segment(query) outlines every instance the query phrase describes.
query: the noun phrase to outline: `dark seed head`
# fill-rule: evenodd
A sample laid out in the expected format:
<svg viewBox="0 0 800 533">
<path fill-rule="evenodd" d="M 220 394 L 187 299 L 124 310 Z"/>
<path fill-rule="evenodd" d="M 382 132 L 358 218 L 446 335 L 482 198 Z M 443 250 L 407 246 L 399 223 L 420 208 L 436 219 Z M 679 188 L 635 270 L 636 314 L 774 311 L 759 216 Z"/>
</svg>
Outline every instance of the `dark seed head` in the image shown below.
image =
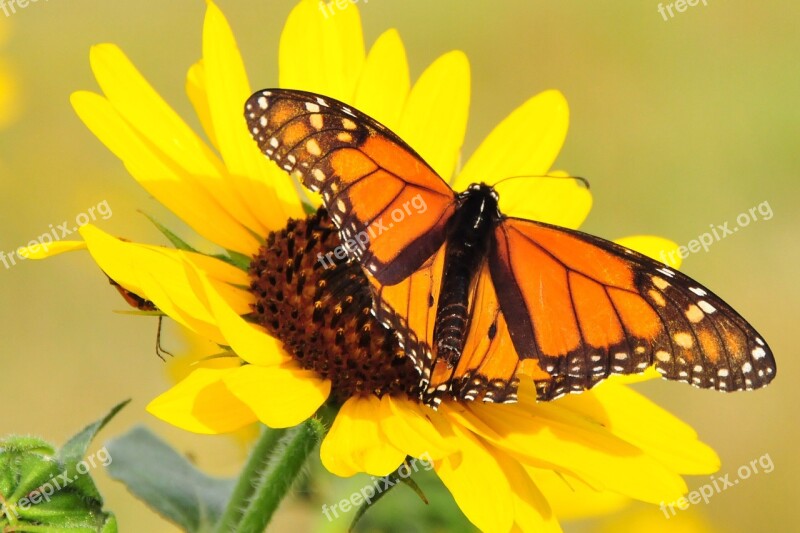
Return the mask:
<svg viewBox="0 0 800 533">
<path fill-rule="evenodd" d="M 251 289 L 256 299 L 251 318 L 283 343 L 285 349 L 303 368 L 313 370 L 321 377 L 332 381 L 331 398 L 340 403 L 354 395 L 408 394 L 412 399 L 419 396 L 419 373 L 400 347 L 396 335 L 377 321 L 370 312 L 372 301 L 367 279 L 357 264 L 350 262 L 319 260 L 342 244 L 324 208 L 303 220 L 290 220 L 284 229 L 270 234 L 250 265 Z"/>
</svg>

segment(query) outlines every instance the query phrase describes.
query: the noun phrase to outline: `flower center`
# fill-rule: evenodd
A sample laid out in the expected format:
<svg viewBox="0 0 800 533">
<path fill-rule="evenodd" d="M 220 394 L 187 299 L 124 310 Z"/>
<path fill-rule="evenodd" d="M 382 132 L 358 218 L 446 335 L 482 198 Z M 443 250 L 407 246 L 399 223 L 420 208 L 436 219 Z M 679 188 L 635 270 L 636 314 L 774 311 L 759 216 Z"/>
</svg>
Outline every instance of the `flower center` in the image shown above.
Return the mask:
<svg viewBox="0 0 800 533">
<path fill-rule="evenodd" d="M 256 298 L 252 313 L 257 323 L 282 342 L 285 349 L 303 368 L 313 370 L 323 378 L 332 381 L 331 399 L 340 403 L 354 395 L 406 394 L 411 398 L 419 397 L 419 373 L 400 347 L 396 335 L 377 321 L 371 313 L 372 299 L 367 279 L 357 264 L 349 261 L 319 261 L 327 254 L 341 245 L 337 232 L 323 208 L 303 220 L 289 220 L 285 229 L 269 234 L 266 243 L 254 257 L 250 265 L 251 289 Z"/>
</svg>

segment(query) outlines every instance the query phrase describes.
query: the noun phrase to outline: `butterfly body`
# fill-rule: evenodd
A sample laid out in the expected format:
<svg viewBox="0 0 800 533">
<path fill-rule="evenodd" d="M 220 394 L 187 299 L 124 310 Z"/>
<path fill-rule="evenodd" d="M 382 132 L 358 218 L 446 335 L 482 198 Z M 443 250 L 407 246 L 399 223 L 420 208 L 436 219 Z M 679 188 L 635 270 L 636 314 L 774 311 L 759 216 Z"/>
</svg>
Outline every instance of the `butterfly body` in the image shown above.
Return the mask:
<svg viewBox="0 0 800 533">
<path fill-rule="evenodd" d="M 455 212 L 449 223 L 445 240 L 449 243 L 446 250 L 434 330 L 433 337 L 436 356 L 443 358 L 449 368 L 455 366 L 461 355 L 468 330 L 470 296 L 474 289 L 475 281 L 491 245 L 492 233 L 501 216 L 498 206 L 498 197 L 494 190 L 482 184 L 473 186 L 459 196 Z"/>
<path fill-rule="evenodd" d="M 500 212 L 498 195 L 490 185 L 475 184 L 459 195 L 409 146 L 385 126 L 343 103 L 318 94 L 270 88 L 253 94 L 244 106 L 247 124 L 262 152 L 314 192 L 319 192 L 343 243 L 347 243 L 348 256 L 362 267 L 373 294 L 373 314 L 399 336 L 401 345 L 420 373 L 423 401 L 434 408 L 447 396 L 462 401 L 515 402 L 520 378 L 534 381 L 538 399 L 548 401 L 565 394 L 586 391 L 612 374 L 640 373 L 652 365 L 666 378 L 724 391 L 761 388 L 775 378 L 775 361 L 762 336 L 730 306 L 698 282 L 642 254 L 589 234 L 540 222 L 511 217 Z"/>
</svg>

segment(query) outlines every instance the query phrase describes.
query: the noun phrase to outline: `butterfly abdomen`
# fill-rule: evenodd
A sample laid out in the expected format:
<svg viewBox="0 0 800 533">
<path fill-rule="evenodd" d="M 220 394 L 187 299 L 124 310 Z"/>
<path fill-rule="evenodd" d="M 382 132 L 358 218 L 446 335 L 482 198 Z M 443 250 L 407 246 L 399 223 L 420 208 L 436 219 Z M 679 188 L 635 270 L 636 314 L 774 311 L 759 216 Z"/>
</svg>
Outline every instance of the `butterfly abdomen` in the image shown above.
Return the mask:
<svg viewBox="0 0 800 533">
<path fill-rule="evenodd" d="M 459 199 L 461 203 L 451 221 L 448 230 L 447 245 L 439 301 L 437 307 L 433 338 L 436 358 L 445 362 L 450 369 L 457 364 L 463 350 L 466 338 L 470 313 L 470 296 L 474 289 L 474 282 L 486 257 L 495 224 L 499 218 L 496 196 L 492 189 L 486 186 L 475 186 L 463 194 Z"/>
</svg>

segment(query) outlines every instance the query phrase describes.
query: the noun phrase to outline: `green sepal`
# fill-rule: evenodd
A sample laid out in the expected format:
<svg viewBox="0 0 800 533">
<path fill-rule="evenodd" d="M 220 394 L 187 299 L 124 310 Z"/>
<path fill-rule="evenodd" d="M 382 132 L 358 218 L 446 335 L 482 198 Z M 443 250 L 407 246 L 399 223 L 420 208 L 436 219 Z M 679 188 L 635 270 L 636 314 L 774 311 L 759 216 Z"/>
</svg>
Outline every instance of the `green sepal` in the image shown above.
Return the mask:
<svg viewBox="0 0 800 533">
<path fill-rule="evenodd" d="M 143 214 L 170 242 L 176 249 L 187 251 L 199 253 L 199 252 L 169 229 L 154 218 L 148 214 L 140 210 L 139 212 Z"/>
<path fill-rule="evenodd" d="M 116 521 L 111 514 L 103 511 L 103 502 L 89 474 L 90 469 L 101 465 L 94 463 L 95 454 L 82 465 L 83 457 L 94 436 L 127 402 L 122 402 L 100 420 L 88 426 L 72 438 L 59 450 L 49 443 L 37 437 L 21 436 L 10 436 L 0 440 L 0 523 L 0 529 L 4 531 L 45 533 L 66 532 L 74 533 L 79 531 L 113 533 L 117 531 Z"/>
</svg>

